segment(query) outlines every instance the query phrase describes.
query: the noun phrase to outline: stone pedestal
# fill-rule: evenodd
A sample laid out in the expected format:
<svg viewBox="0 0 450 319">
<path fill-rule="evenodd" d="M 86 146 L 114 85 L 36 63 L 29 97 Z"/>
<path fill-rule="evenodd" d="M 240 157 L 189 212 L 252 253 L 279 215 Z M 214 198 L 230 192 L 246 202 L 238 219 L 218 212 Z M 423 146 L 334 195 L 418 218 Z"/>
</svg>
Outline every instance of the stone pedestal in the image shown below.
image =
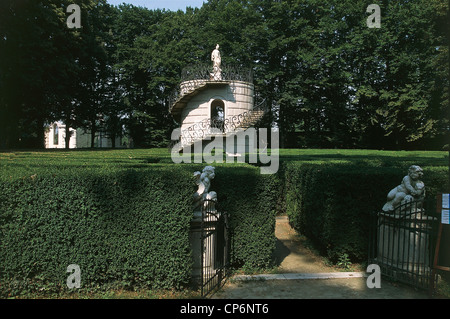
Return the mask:
<svg viewBox="0 0 450 319">
<path fill-rule="evenodd" d="M 201 284 L 202 268 L 201 264 L 202 252 L 201 243 L 202 245 L 202 216 L 201 212 L 194 212 L 194 217 L 191 222 L 190 226 L 190 230 L 189 237 L 191 247 L 193 264 L 192 268 L 191 279 L 193 285 L 197 286 Z"/>
<path fill-rule="evenodd" d="M 189 237 L 192 252 L 193 264 L 191 276 L 191 281 L 194 286 L 200 285 L 202 277 L 206 274 L 211 274 L 214 270 L 214 260 L 216 245 L 216 231 L 215 233 L 218 217 L 218 215 L 211 215 L 205 218 L 202 224 L 202 214 L 200 211 L 196 211 L 192 220 Z M 206 238 L 202 242 L 202 235 Z M 203 259 L 203 266 L 202 263 L 202 257 Z"/>
</svg>

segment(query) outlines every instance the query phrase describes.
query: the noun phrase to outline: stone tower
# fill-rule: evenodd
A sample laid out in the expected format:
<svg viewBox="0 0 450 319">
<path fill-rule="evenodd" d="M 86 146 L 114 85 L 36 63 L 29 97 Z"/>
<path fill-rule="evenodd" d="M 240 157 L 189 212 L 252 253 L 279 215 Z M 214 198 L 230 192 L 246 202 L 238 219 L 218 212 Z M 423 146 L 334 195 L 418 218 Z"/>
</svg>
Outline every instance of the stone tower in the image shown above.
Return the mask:
<svg viewBox="0 0 450 319">
<path fill-rule="evenodd" d="M 181 83 L 174 94 L 169 110 L 174 119 L 180 124 L 181 134 L 178 144 L 178 152 L 197 143 L 202 143 L 203 147 L 213 139 L 218 136 L 225 138 L 246 130 L 256 124 L 264 114 L 264 110 L 261 106 L 255 107 L 255 96 L 252 71 L 248 69 L 221 65 L 219 45 L 211 54 L 212 66 L 199 64 L 188 67 L 183 70 Z M 230 152 L 236 152 L 236 146 Z M 246 151 L 250 151 L 246 145 Z"/>
</svg>

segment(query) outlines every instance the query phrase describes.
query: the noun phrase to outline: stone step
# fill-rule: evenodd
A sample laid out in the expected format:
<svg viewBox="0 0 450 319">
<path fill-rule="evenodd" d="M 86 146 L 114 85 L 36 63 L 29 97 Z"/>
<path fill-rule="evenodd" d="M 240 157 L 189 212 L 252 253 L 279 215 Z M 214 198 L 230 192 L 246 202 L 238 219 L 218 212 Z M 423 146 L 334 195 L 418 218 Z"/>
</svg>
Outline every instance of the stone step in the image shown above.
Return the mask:
<svg viewBox="0 0 450 319">
<path fill-rule="evenodd" d="M 259 280 L 306 280 L 329 279 L 340 279 L 359 278 L 363 278 L 369 276 L 363 272 L 334 272 L 332 273 L 296 273 L 274 274 L 269 274 L 247 275 L 237 275 L 233 276 L 234 280 L 244 281 Z"/>
</svg>

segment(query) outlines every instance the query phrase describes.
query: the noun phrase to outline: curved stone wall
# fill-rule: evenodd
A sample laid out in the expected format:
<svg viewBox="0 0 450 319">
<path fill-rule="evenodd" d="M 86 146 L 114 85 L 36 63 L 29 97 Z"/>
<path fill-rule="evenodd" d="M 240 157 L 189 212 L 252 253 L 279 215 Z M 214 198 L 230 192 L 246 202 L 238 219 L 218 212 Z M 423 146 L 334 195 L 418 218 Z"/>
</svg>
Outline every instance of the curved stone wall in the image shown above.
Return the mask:
<svg viewBox="0 0 450 319">
<path fill-rule="evenodd" d="M 186 129 L 192 125 L 206 119 L 210 118 L 211 114 L 211 104 L 214 100 L 219 99 L 223 101 L 225 106 L 225 119 L 253 109 L 254 105 L 254 86 L 252 83 L 240 81 L 228 81 L 228 85 L 220 85 L 208 87 L 201 91 L 196 95 L 191 98 L 182 112 L 181 117 L 181 128 L 182 130 Z M 186 88 L 190 86 L 192 81 L 188 81 L 181 83 L 181 88 Z"/>
</svg>

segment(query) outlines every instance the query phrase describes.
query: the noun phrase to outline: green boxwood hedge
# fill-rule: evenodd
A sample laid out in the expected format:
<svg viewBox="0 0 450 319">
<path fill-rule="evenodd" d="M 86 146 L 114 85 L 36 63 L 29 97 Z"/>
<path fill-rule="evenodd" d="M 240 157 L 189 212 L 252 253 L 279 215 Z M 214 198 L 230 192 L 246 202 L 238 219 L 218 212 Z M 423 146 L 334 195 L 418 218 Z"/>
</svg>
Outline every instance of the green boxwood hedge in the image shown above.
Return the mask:
<svg viewBox="0 0 450 319">
<path fill-rule="evenodd" d="M 66 290 L 67 266 L 75 263 L 81 267 L 82 289 L 135 288 L 175 288 L 187 285 L 190 281 L 192 262 L 189 238 L 189 226 L 192 215 L 191 198 L 196 189 L 192 172 L 202 170 L 206 164 L 189 164 L 173 165 L 167 152 L 159 150 L 119 151 L 106 151 L 3 153 L 0 157 L 0 296 L 5 297 L 26 292 L 57 291 Z M 298 156 L 285 158 L 277 175 L 261 175 L 258 167 L 245 164 L 212 164 L 217 170 L 211 187 L 218 195 L 220 209 L 229 213 L 231 230 L 231 265 L 252 270 L 271 266 L 273 251 L 275 247 L 275 214 L 286 211 L 293 228 L 315 241 L 334 262 L 345 252 L 355 261 L 364 260 L 367 254 L 369 213 L 382 209 L 388 191 L 400 183 L 413 159 L 398 161 L 390 157 L 380 158 L 384 153 L 374 159 L 358 155 L 355 159 L 342 156 L 332 160 L 321 154 L 305 158 Z M 448 167 L 427 166 L 420 163 L 424 169 L 424 180 L 427 190 L 427 197 L 433 197 L 438 192 L 448 192 Z"/>
<path fill-rule="evenodd" d="M 261 175 L 259 168 L 250 166 L 228 165 L 215 165 L 217 173 L 212 186 L 218 194 L 220 206 L 223 210 L 229 213 L 232 233 L 231 261 L 233 265 L 253 270 L 271 267 L 272 255 L 276 243 L 275 230 L 276 203 L 280 195 L 280 182 L 277 175 Z"/>
<path fill-rule="evenodd" d="M 287 162 L 284 168 L 285 209 L 291 223 L 295 229 L 309 238 L 335 263 L 344 252 L 354 261 L 361 261 L 366 259 L 368 246 L 370 213 L 380 211 L 386 200 L 387 193 L 394 187 L 398 185 L 406 174 L 408 166 L 401 169 L 394 167 L 377 167 L 364 165 L 356 163 L 351 164 L 327 163 L 307 164 L 300 162 Z M 437 192 L 448 190 L 448 167 L 424 167 L 424 176 L 423 180 L 426 186 L 428 198 L 434 198 Z"/>
<path fill-rule="evenodd" d="M 2 283 L 0 290 L 2 295 L 43 290 L 58 291 L 66 287 L 67 265 L 78 264 L 81 270 L 82 287 L 89 289 L 93 288 L 117 286 L 126 287 L 179 287 L 189 282 L 191 262 L 188 235 L 191 215 L 190 200 L 192 193 L 192 181 L 190 171 L 178 167 L 162 168 L 146 169 L 90 173 L 77 169 L 71 174 L 42 175 L 0 183 L 0 279 Z"/>
<path fill-rule="evenodd" d="M 66 281 L 70 273 L 65 273 L 70 264 L 80 265 L 82 289 L 91 290 L 114 288 L 177 288 L 189 285 L 192 263 L 189 239 L 190 221 L 192 217 L 192 196 L 196 189 L 192 173 L 208 164 L 169 164 L 109 165 L 110 159 L 105 164 L 79 165 L 71 161 L 66 164 L 59 163 L 60 169 L 29 164 L 27 169 L 3 170 L 0 185 L 0 296 L 6 297 L 19 294 L 45 291 L 56 292 L 67 290 Z M 252 268 L 263 268 L 270 264 L 272 252 L 275 246 L 275 211 L 273 203 L 278 191 L 276 176 L 260 175 L 258 168 L 245 164 L 222 164 L 216 165 L 216 177 L 212 182 L 211 190 L 217 191 L 221 209 L 229 213 L 232 236 L 232 261 L 234 265 Z M 40 160 L 35 163 L 46 163 Z"/>
</svg>

